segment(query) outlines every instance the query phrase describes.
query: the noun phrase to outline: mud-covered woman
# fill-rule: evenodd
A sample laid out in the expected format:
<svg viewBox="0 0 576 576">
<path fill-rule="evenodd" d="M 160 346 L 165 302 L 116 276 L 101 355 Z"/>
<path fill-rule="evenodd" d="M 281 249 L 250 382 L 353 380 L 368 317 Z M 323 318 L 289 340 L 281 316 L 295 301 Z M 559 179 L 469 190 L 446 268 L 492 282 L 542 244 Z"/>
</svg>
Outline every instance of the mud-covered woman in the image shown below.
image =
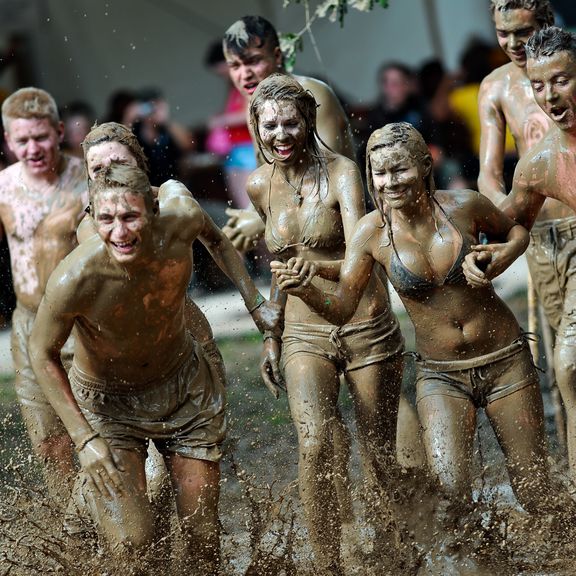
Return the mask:
<svg viewBox="0 0 576 576">
<path fill-rule="evenodd" d="M 471 466 L 478 408 L 484 408 L 504 454 L 511 485 L 518 500 L 526 511 L 533 513 L 547 511 L 553 506 L 543 498 L 549 491 L 545 444 L 543 407 L 537 376 L 525 338 L 514 316 L 490 285 L 475 289 L 467 284 L 462 268 L 464 257 L 483 235 L 512 259 L 524 251 L 528 243 L 528 233 L 477 192 L 466 190 L 436 191 L 433 178 L 431 155 L 420 133 L 407 122 L 388 125 L 372 133 L 367 146 L 367 181 L 376 209 L 360 220 L 348 245 L 339 284 L 326 290 L 315 284 L 302 282 L 295 267 L 279 262 L 272 263 L 279 287 L 290 294 L 297 295 L 321 316 L 338 325 L 349 321 L 360 307 L 373 277 L 375 264 L 382 265 L 390 281 L 400 296 L 415 327 L 417 355 L 417 408 L 423 431 L 423 440 L 429 468 L 438 481 L 440 496 L 436 517 L 440 525 L 444 544 L 457 545 L 453 540 L 458 519 L 464 521 L 472 503 Z M 492 277 L 500 271 L 487 268 L 487 276 Z"/>
<path fill-rule="evenodd" d="M 297 297 L 286 297 L 284 330 L 265 333 L 262 370 L 265 383 L 275 393 L 286 386 L 291 414 L 298 433 L 299 465 L 299 488 L 317 568 L 321 574 L 339 574 L 341 569 L 338 503 L 334 486 L 332 424 L 336 418 L 341 374 L 344 374 L 354 405 L 361 455 L 367 478 L 384 486 L 384 471 L 394 461 L 396 425 L 403 364 L 403 341 L 396 318 L 391 311 L 387 289 L 377 277 L 368 283 L 356 311 L 345 326 L 335 326 Z M 362 179 L 355 163 L 320 146 L 316 125 L 316 103 L 313 96 L 288 75 L 274 74 L 259 84 L 250 104 L 250 122 L 258 145 L 266 163 L 252 174 L 248 182 L 248 194 L 266 224 L 265 239 L 268 250 L 291 267 L 302 281 L 314 285 L 319 292 L 331 294 L 336 287 L 347 243 L 357 222 L 365 213 Z M 272 284 L 273 296 L 285 298 Z"/>
</svg>

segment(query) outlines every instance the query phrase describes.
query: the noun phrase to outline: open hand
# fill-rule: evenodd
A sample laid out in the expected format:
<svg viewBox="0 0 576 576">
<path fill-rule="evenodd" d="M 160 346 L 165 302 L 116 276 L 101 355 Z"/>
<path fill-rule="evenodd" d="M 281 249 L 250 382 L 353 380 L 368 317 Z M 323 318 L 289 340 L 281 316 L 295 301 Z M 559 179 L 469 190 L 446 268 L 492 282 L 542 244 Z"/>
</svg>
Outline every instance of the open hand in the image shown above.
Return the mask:
<svg viewBox="0 0 576 576">
<path fill-rule="evenodd" d="M 230 217 L 226 224 L 222 229 L 223 233 L 228 237 L 236 249 L 242 252 L 252 249 L 256 246 L 259 240 L 263 236 L 265 229 L 265 225 L 257 212 L 250 210 L 227 208 L 225 213 Z"/>
<path fill-rule="evenodd" d="M 116 495 L 122 494 L 124 487 L 120 472 L 123 470 L 114 455 L 106 441 L 100 437 L 96 437 L 89 441 L 78 453 L 80 464 L 83 472 L 85 472 L 89 480 L 94 486 L 97 492 L 105 498 L 111 498 Z"/>
<path fill-rule="evenodd" d="M 286 386 L 280 368 L 281 343 L 274 339 L 269 338 L 264 341 L 263 351 L 262 349 L 260 368 L 261 375 L 266 386 L 277 400 L 281 390 L 286 391 Z"/>
</svg>

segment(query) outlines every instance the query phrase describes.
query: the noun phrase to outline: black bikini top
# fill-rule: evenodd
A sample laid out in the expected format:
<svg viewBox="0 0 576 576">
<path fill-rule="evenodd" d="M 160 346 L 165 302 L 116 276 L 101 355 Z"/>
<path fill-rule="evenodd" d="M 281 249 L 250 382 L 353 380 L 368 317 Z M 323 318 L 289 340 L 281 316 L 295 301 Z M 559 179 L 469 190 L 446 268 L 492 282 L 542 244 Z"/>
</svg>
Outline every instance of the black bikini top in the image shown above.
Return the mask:
<svg viewBox="0 0 576 576">
<path fill-rule="evenodd" d="M 417 300 L 421 299 L 428 292 L 442 286 L 453 285 L 466 285 L 466 279 L 462 269 L 462 265 L 466 255 L 470 252 L 471 246 L 478 243 L 477 239 L 470 234 L 464 235 L 434 198 L 436 203 L 454 229 L 460 236 L 462 240 L 460 252 L 443 281 L 439 283 L 422 278 L 414 273 L 404 266 L 397 251 L 392 233 L 390 227 L 390 238 L 393 250 L 390 260 L 389 275 L 389 280 L 399 295 Z"/>
</svg>

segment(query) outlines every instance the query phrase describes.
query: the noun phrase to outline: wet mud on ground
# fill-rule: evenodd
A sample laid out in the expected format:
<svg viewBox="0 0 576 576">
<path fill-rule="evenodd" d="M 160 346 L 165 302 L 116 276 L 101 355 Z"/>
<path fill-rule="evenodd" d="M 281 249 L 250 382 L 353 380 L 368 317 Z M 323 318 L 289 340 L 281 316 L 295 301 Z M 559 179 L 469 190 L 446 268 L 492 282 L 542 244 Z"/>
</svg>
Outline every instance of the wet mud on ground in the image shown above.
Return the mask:
<svg viewBox="0 0 576 576">
<path fill-rule="evenodd" d="M 346 574 L 371 575 L 492 575 L 555 576 L 576 574 L 576 539 L 571 521 L 559 526 L 557 518 L 531 519 L 516 504 L 507 481 L 503 460 L 488 422 L 481 415 L 475 452 L 474 473 L 475 512 L 461 520 L 448 542 L 438 543 L 439 528 L 432 523 L 432 512 L 437 503 L 432 485 L 420 474 L 407 471 L 397 502 L 381 502 L 378 494 L 363 483 L 356 448 L 351 465 L 352 491 L 357 517 L 356 525 L 345 532 Z M 286 398 L 275 401 L 260 382 L 257 370 L 260 341 L 257 337 L 224 341 L 222 348 L 231 383 L 229 390 L 229 436 L 222 468 L 222 491 L 220 507 L 223 550 L 223 575 L 315 575 L 297 492 L 297 461 L 296 436 L 290 420 Z M 158 543 L 136 569 L 115 565 L 96 540 L 73 538 L 62 532 L 62 518 L 55 504 L 47 498 L 39 469 L 31 455 L 9 379 L 0 382 L 0 576 L 51 574 L 92 576 L 142 574 L 173 575 L 194 573 L 189 566 L 179 566 L 178 528 L 175 519 L 167 551 L 166 542 Z M 568 484 L 565 476 L 566 464 L 558 450 L 553 451 L 554 480 Z M 343 412 L 353 431 L 351 402 L 346 392 L 342 392 Z M 399 507 L 406 511 L 400 522 L 391 520 L 386 510 Z M 554 444 L 551 412 L 548 416 L 552 448 Z M 555 496 L 551 485 L 548 499 Z"/>
</svg>

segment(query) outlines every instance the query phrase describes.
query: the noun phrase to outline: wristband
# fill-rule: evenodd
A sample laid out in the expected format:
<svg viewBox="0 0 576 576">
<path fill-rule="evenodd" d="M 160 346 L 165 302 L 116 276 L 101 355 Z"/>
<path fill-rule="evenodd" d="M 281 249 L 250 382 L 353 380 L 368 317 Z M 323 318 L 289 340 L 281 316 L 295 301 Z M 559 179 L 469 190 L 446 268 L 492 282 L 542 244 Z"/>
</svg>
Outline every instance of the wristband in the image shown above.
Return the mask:
<svg viewBox="0 0 576 576">
<path fill-rule="evenodd" d="M 77 443 L 75 447 L 75 451 L 78 453 L 84 449 L 89 442 L 101 435 L 97 432 L 93 431 L 87 435 Z"/>
<path fill-rule="evenodd" d="M 264 342 L 269 339 L 271 339 L 275 341 L 280 343 L 282 342 L 281 337 L 270 330 L 265 330 L 263 333 L 263 340 Z"/>
<path fill-rule="evenodd" d="M 253 314 L 252 313 L 266 302 L 266 300 L 259 292 L 258 294 L 255 303 L 252 307 L 249 308 L 247 307 L 249 314 Z"/>
</svg>

